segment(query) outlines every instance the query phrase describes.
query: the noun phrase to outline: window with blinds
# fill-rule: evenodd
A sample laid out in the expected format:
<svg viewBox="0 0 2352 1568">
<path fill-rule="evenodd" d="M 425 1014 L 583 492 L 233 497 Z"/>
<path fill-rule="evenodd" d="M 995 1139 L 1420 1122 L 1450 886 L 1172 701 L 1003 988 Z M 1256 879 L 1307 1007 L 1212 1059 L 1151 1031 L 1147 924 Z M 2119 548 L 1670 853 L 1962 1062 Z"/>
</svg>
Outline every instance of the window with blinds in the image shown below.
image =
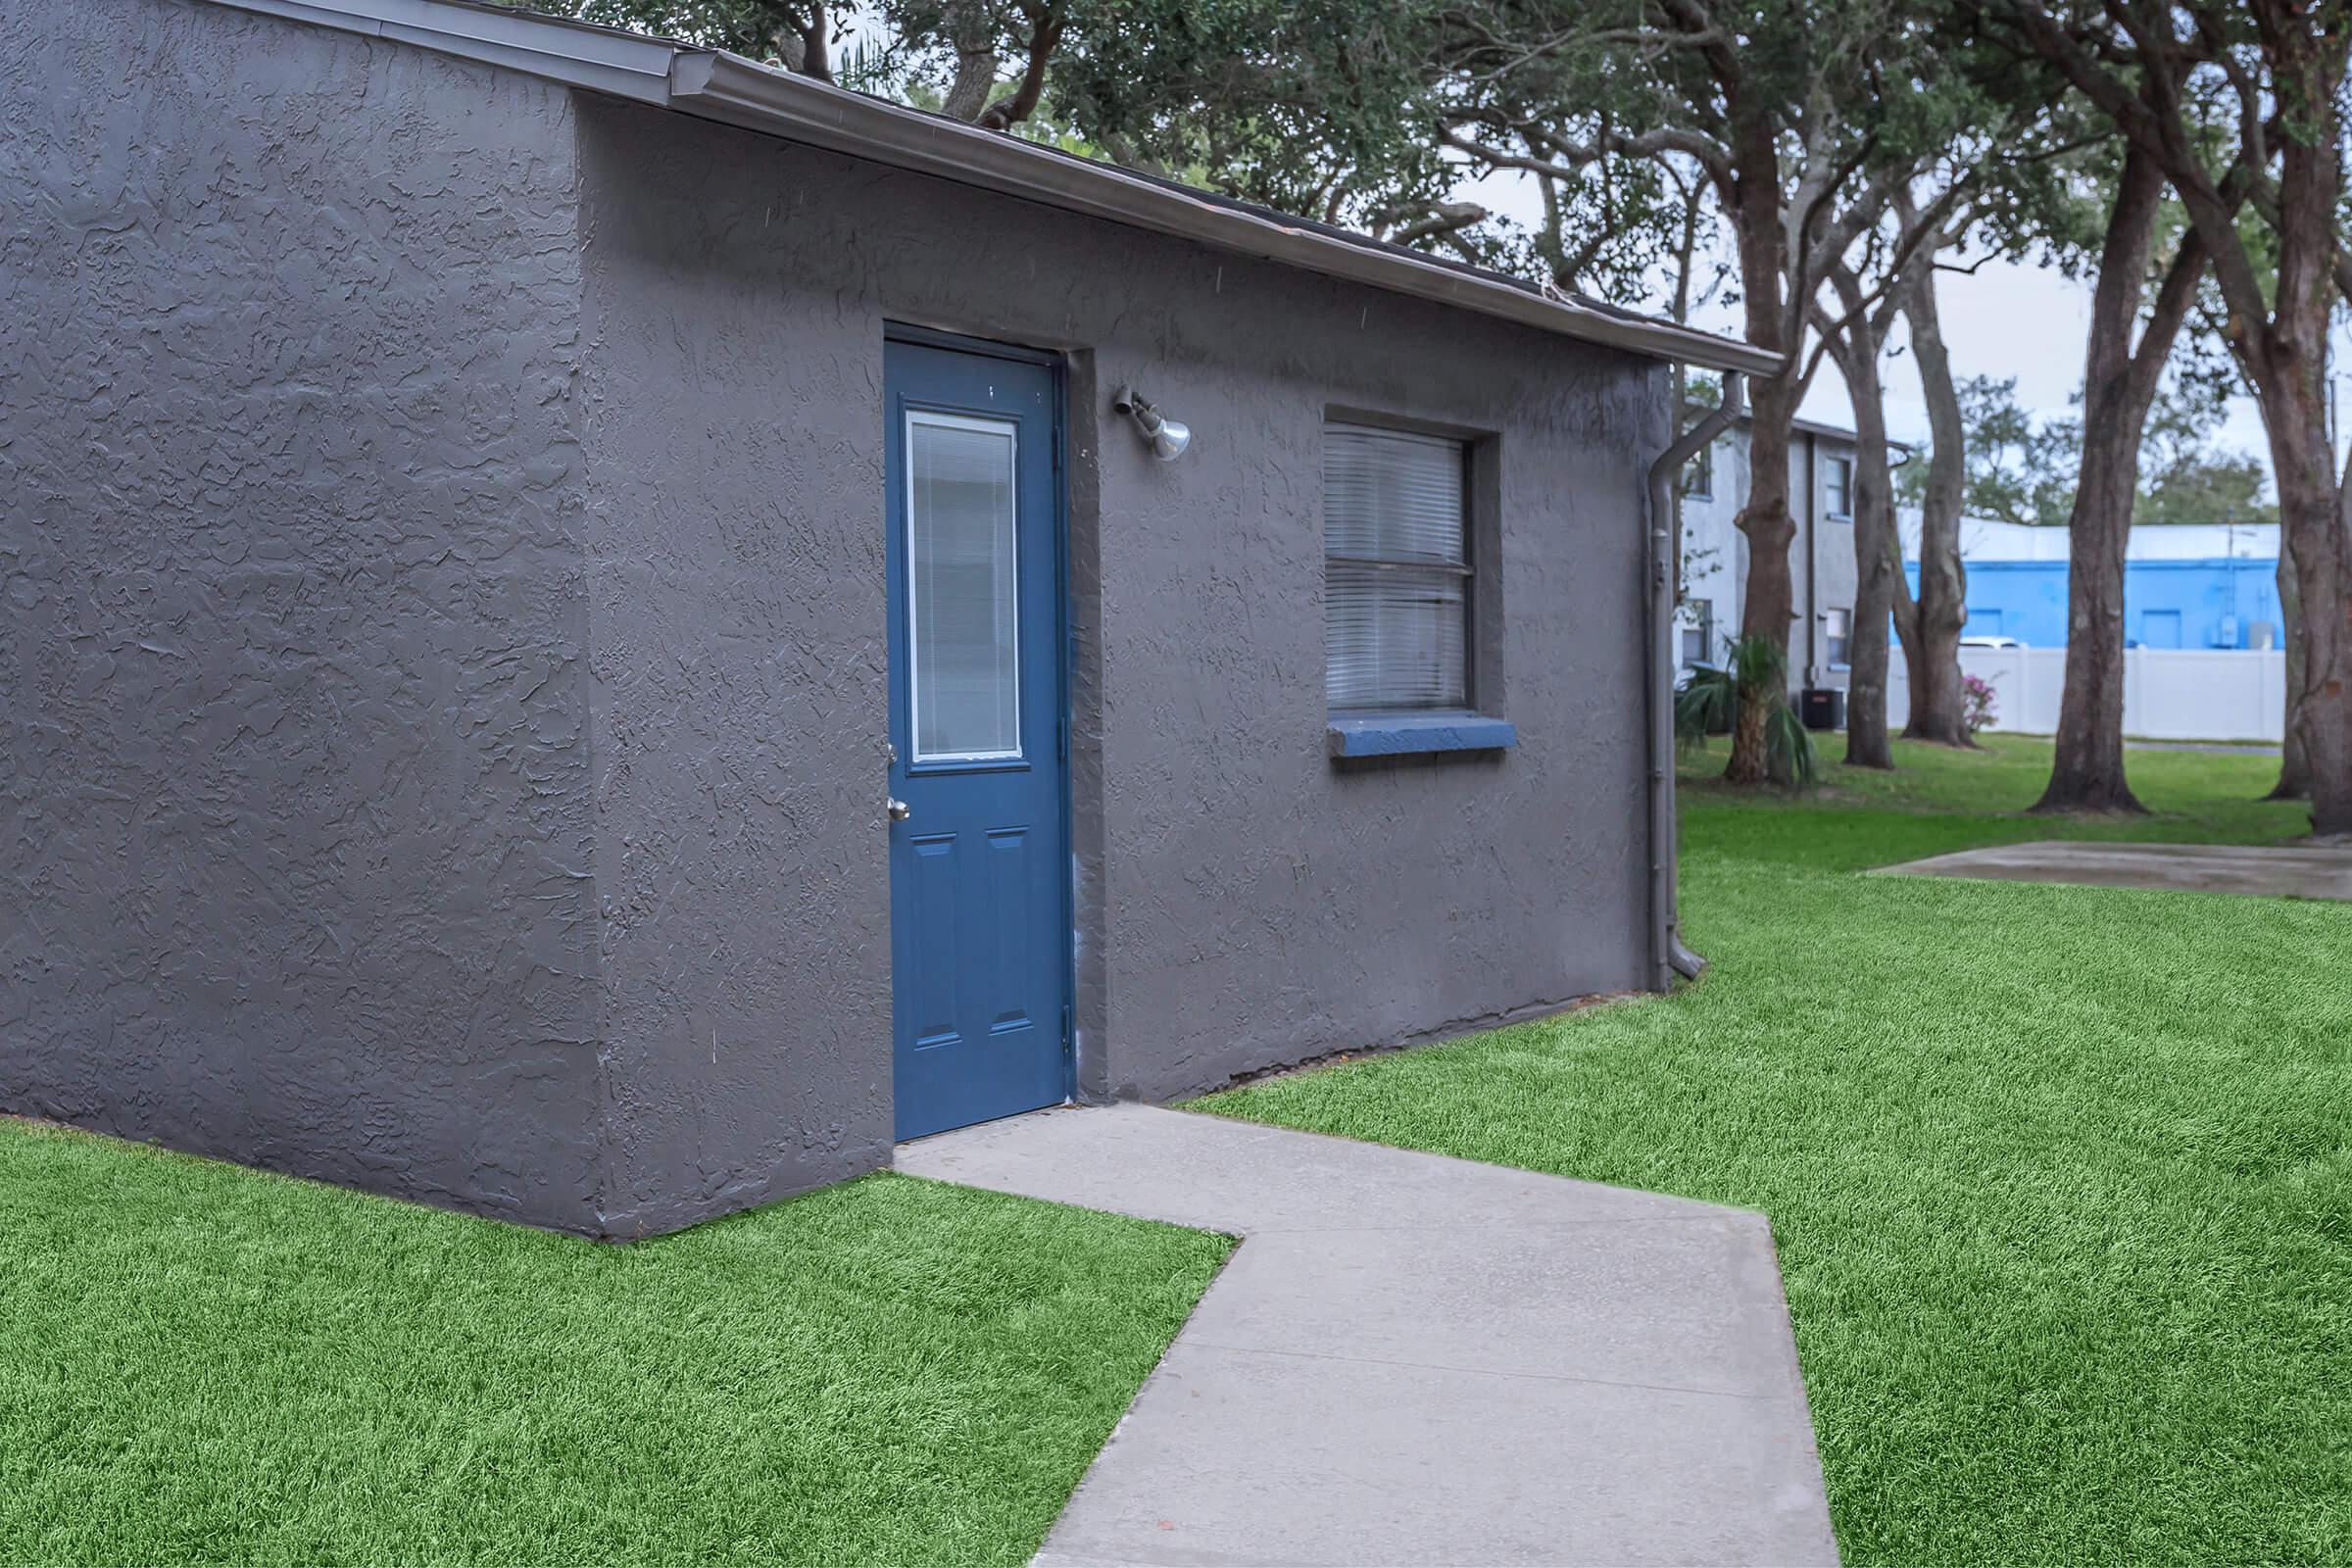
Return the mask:
<svg viewBox="0 0 2352 1568">
<path fill-rule="evenodd" d="M 1852 514 L 1852 465 L 1850 460 L 1840 457 L 1833 457 L 1827 461 L 1824 486 L 1826 514 L 1832 519 L 1850 520 Z"/>
<path fill-rule="evenodd" d="M 1467 550 L 1467 447 L 1461 442 L 1401 431 L 1335 422 L 1326 425 L 1323 455 L 1326 564 L 1327 702 L 1333 711 L 1466 708 L 1470 565 Z"/>
</svg>

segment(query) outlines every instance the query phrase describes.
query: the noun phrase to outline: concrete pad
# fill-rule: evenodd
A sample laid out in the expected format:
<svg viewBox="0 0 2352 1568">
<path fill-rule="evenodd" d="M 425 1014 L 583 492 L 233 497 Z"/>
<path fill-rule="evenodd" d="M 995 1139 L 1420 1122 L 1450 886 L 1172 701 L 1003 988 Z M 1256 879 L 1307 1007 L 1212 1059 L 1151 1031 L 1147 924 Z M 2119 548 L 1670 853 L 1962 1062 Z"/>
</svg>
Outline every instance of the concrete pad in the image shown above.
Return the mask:
<svg viewBox="0 0 2352 1568">
<path fill-rule="evenodd" d="M 2157 844 L 2117 844 L 2044 841 L 1961 852 L 1884 868 L 1878 874 L 1936 876 L 2343 901 L 2352 901 L 2352 846 L 2304 846 L 2280 848 Z"/>
<path fill-rule="evenodd" d="M 1223 1231 L 1244 1239 L 1057 1520 L 1037 1561 L 1048 1568 L 1089 1565 L 1836 1563 L 1837 1555 L 1768 1224 L 1753 1212 L 1196 1114 L 1129 1105 L 1043 1112 L 902 1147 L 902 1172 Z"/>
</svg>

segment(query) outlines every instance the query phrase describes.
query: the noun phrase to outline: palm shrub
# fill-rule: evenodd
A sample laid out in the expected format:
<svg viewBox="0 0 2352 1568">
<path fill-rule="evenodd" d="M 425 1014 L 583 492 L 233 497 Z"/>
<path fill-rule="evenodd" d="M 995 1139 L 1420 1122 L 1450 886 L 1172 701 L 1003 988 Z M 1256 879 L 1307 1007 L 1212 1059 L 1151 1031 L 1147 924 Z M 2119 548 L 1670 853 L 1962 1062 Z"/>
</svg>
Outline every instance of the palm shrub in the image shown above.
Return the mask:
<svg viewBox="0 0 2352 1568">
<path fill-rule="evenodd" d="M 1742 754 L 1765 756 L 1768 778 L 1788 788 L 1811 787 L 1818 779 L 1817 763 L 1810 736 L 1786 699 L 1785 654 L 1768 639 L 1749 635 L 1732 642 L 1724 667 L 1698 666 L 1676 692 L 1674 713 L 1678 738 L 1686 744 L 1701 744 L 1708 733 L 1730 727 L 1735 732 L 1734 760 Z"/>
</svg>

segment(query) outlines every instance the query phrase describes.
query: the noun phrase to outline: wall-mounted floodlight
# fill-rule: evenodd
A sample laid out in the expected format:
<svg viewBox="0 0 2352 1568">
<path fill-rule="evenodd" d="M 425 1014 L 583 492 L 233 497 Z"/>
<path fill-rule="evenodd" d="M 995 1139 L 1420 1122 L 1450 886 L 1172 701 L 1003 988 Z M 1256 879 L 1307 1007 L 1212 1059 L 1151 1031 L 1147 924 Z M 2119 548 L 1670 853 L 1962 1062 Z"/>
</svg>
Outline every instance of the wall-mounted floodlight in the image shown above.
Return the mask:
<svg viewBox="0 0 2352 1568">
<path fill-rule="evenodd" d="M 1191 431 L 1185 423 L 1164 417 L 1152 404 L 1134 393 L 1131 387 L 1122 387 L 1113 399 L 1113 412 L 1132 417 L 1157 461 L 1171 462 L 1183 454 L 1190 444 Z"/>
</svg>

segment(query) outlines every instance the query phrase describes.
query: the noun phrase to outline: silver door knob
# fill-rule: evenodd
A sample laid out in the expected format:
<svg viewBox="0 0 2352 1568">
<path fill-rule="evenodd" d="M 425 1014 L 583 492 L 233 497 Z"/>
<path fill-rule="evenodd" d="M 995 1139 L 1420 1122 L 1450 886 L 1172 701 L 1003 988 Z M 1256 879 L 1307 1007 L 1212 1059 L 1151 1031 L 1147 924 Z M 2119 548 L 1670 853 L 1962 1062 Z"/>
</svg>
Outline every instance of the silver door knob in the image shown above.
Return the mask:
<svg viewBox="0 0 2352 1568">
<path fill-rule="evenodd" d="M 906 802 L 891 797 L 886 802 L 887 814 L 892 821 L 905 821 L 911 815 L 911 808 Z"/>
</svg>

